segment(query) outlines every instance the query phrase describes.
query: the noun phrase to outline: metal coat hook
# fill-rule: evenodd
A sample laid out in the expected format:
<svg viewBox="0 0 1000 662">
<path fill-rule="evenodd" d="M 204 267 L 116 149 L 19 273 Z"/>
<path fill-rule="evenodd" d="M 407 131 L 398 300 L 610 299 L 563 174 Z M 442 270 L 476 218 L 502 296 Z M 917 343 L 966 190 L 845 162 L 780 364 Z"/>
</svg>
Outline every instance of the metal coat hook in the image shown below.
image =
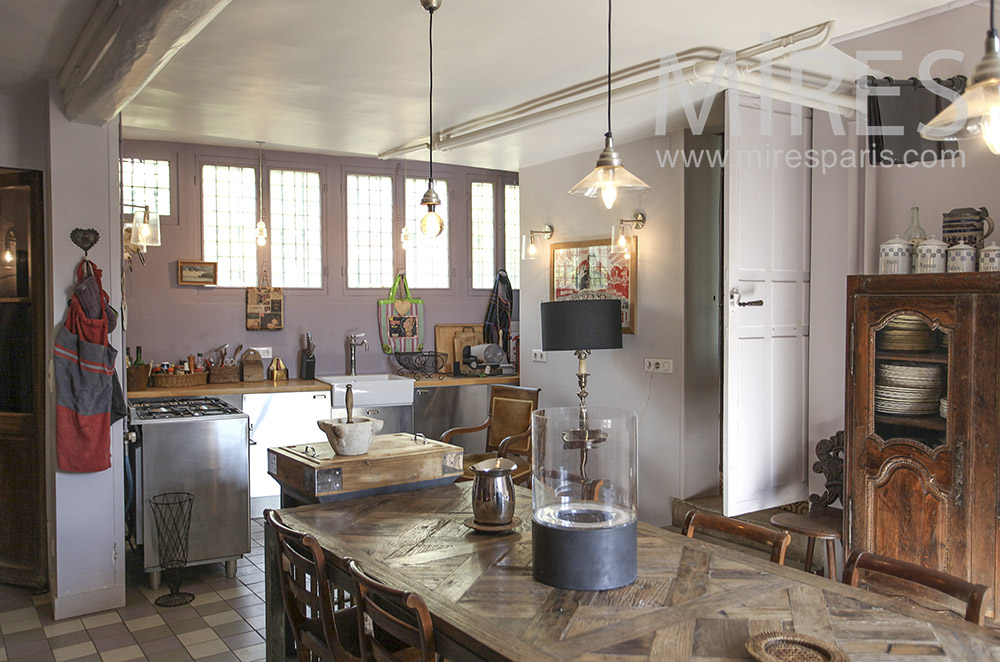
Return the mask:
<svg viewBox="0 0 1000 662">
<path fill-rule="evenodd" d="M 97 230 L 92 228 L 86 229 L 76 228 L 70 232 L 70 238 L 72 242 L 84 251 L 84 257 L 87 258 L 89 250 L 98 243 L 100 236 Z"/>
</svg>

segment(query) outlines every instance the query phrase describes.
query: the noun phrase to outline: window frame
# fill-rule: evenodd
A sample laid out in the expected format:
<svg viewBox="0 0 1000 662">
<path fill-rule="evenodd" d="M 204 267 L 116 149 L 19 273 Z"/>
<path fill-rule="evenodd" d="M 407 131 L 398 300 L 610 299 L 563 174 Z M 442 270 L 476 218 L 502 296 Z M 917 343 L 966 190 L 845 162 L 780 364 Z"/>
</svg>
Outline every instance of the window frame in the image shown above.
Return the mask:
<svg viewBox="0 0 1000 662">
<path fill-rule="evenodd" d="M 172 149 L 166 149 L 161 145 L 152 145 L 144 143 L 127 150 L 122 149 L 119 155 L 119 169 L 122 159 L 167 161 L 169 165 L 169 192 L 171 213 L 167 215 L 159 215 L 160 226 L 179 226 L 180 215 L 178 210 L 180 202 L 179 195 L 179 155 L 177 151 Z M 138 210 L 121 206 L 123 199 L 123 194 L 119 192 L 119 206 L 123 215 L 131 214 Z M 120 188 L 123 183 L 119 183 Z"/>
<path fill-rule="evenodd" d="M 343 164 L 341 170 L 339 190 L 340 194 L 341 226 L 335 230 L 341 245 L 340 256 L 340 269 L 341 291 L 344 296 L 370 298 L 375 295 L 382 299 L 392 284 L 376 288 L 353 288 L 348 286 L 347 271 L 349 267 L 347 232 L 348 217 L 347 178 L 351 175 L 391 177 L 393 184 L 393 215 L 392 234 L 393 278 L 405 269 L 405 255 L 399 238 L 405 223 L 405 185 L 407 179 L 427 179 L 429 175 L 428 163 L 423 162 L 414 164 L 388 164 L 383 167 L 359 164 Z M 419 292 L 422 299 L 448 298 L 455 291 L 456 281 L 454 224 L 451 218 L 445 218 L 445 227 L 449 250 L 449 286 L 445 288 L 410 288 L 411 293 Z M 452 169 L 435 164 L 435 182 L 442 181 L 447 182 L 449 210 L 454 210 L 456 195 L 455 183 L 456 177 Z"/>
<path fill-rule="evenodd" d="M 465 192 L 467 197 L 466 208 L 469 230 L 465 249 L 467 262 L 466 285 L 468 296 L 491 296 L 493 285 L 492 280 L 488 288 L 473 288 L 473 237 L 471 229 L 472 209 L 473 200 L 471 192 L 473 183 L 489 183 L 493 185 L 494 210 L 494 266 L 493 271 L 494 277 L 498 270 L 505 268 L 506 264 L 505 254 L 506 242 L 505 225 L 506 219 L 505 196 L 505 185 L 519 185 L 519 179 L 516 173 L 497 172 L 488 175 L 484 174 L 471 173 L 467 177 Z"/>
<path fill-rule="evenodd" d="M 328 218 L 328 190 L 325 166 L 293 160 L 284 160 L 279 157 L 269 159 L 265 149 L 263 163 L 264 171 L 263 188 L 265 216 L 265 222 L 268 232 L 268 242 L 262 247 L 256 246 L 257 280 L 259 285 L 265 263 L 268 268 L 269 282 L 273 282 L 271 276 L 272 267 L 270 258 L 271 242 L 271 226 L 270 173 L 271 169 L 300 171 L 318 173 L 320 179 L 321 257 L 321 286 L 317 288 L 283 287 L 284 292 L 299 295 L 326 295 L 329 291 L 329 262 L 327 242 L 327 233 L 323 227 Z M 260 164 L 257 158 L 206 153 L 194 155 L 194 179 L 195 189 L 194 204 L 197 210 L 198 226 L 196 236 L 196 249 L 200 259 L 204 259 L 204 244 L 205 238 L 203 184 L 203 167 L 207 165 L 225 167 L 251 168 L 255 171 L 257 195 L 262 195 L 260 174 L 256 172 Z M 228 292 L 244 289 L 248 286 L 213 286 L 200 289 Z"/>
</svg>

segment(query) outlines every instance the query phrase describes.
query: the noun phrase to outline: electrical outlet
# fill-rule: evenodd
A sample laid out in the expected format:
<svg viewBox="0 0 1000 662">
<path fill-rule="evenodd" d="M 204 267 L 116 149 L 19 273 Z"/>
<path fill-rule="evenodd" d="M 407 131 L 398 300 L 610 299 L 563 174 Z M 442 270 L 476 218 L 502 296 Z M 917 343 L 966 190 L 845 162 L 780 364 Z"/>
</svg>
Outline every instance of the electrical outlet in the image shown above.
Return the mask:
<svg viewBox="0 0 1000 662">
<path fill-rule="evenodd" d="M 254 349 L 260 354 L 262 359 L 272 359 L 272 347 L 254 347 L 251 349 Z"/>
<path fill-rule="evenodd" d="M 645 372 L 673 373 L 673 363 L 671 359 L 661 358 L 650 358 L 644 358 L 643 368 Z"/>
<path fill-rule="evenodd" d="M 547 356 L 545 351 L 537 349 L 533 349 L 532 352 L 532 362 L 547 362 Z"/>
</svg>

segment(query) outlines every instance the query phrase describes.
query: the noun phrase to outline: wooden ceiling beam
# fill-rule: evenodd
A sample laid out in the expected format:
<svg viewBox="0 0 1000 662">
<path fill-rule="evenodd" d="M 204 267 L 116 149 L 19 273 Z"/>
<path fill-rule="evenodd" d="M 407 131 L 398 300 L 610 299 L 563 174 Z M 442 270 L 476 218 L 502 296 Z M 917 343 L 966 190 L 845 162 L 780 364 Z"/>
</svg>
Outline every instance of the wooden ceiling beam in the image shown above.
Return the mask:
<svg viewBox="0 0 1000 662">
<path fill-rule="evenodd" d="M 58 83 L 64 99 L 64 111 L 68 118 L 95 124 L 104 124 L 116 116 L 174 56 L 204 28 L 232 0 L 101 0 L 90 17 L 60 75 Z"/>
</svg>

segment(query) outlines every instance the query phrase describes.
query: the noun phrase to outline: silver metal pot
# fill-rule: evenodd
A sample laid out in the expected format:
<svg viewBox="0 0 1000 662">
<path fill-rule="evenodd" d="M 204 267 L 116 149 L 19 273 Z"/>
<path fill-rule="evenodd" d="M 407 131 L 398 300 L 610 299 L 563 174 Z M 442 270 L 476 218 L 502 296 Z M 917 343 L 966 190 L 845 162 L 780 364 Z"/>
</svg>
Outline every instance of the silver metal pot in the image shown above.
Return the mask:
<svg viewBox="0 0 1000 662">
<path fill-rule="evenodd" d="M 475 522 L 483 525 L 498 526 L 510 524 L 514 516 L 514 493 L 511 472 L 519 466 L 512 460 L 498 457 L 494 459 L 484 460 L 470 467 L 474 475 L 473 490 L 473 512 Z"/>
</svg>

